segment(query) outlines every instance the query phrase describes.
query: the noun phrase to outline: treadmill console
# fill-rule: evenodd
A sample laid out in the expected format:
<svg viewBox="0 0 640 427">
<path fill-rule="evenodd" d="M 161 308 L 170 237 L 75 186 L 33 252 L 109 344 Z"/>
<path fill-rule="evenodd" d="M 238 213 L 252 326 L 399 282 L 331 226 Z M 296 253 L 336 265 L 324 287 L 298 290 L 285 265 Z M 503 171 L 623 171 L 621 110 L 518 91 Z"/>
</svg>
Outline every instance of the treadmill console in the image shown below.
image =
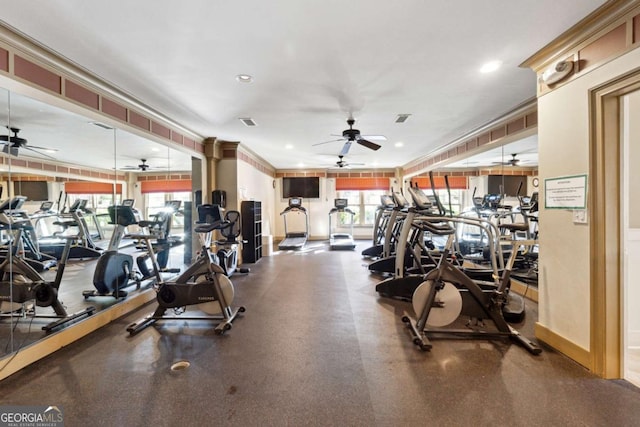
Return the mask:
<svg viewBox="0 0 640 427">
<path fill-rule="evenodd" d="M 416 207 L 420 210 L 427 210 L 432 208 L 433 204 L 432 200 L 418 187 L 410 187 L 408 190 L 412 197 L 414 203 Z"/>
<path fill-rule="evenodd" d="M 122 206 L 125 206 L 133 208 L 135 204 L 135 199 L 124 199 L 122 202 Z"/>
<path fill-rule="evenodd" d="M 69 209 L 69 212 L 74 212 L 78 210 L 80 210 L 84 211 L 86 208 L 88 201 L 87 199 L 76 199 Z"/>
<path fill-rule="evenodd" d="M 345 209 L 348 205 L 348 199 L 344 198 L 337 198 L 335 199 L 334 200 L 334 204 L 335 208 L 340 209 Z"/>
<path fill-rule="evenodd" d="M 408 201 L 401 192 L 394 191 L 393 193 L 393 197 L 396 207 L 402 208 L 409 207 L 409 204 L 410 205 Z"/>
<path fill-rule="evenodd" d="M 171 200 L 166 202 L 165 203 L 165 208 L 173 212 L 177 212 L 180 208 L 181 204 L 181 201 L 179 200 Z"/>
<path fill-rule="evenodd" d="M 381 207 L 384 208 L 391 208 L 395 207 L 395 204 L 392 196 L 388 195 L 381 195 Z"/>
<path fill-rule="evenodd" d="M 483 203 L 483 207 L 486 209 L 498 209 L 499 206 L 501 202 L 502 196 L 499 194 L 487 194 L 484 196 Z"/>
<path fill-rule="evenodd" d="M 302 204 L 302 199 L 300 198 L 290 198 L 288 203 L 289 208 L 300 208 Z"/>
<path fill-rule="evenodd" d="M 52 208 L 54 204 L 54 202 L 50 201 L 45 201 L 41 203 L 39 210 L 39 212 L 45 213 L 50 211 Z"/>
<path fill-rule="evenodd" d="M 6 200 L 0 204 L 0 212 L 10 211 L 17 210 L 21 209 L 24 203 L 28 198 L 24 196 L 16 196 L 12 198 L 7 200 Z"/>
</svg>

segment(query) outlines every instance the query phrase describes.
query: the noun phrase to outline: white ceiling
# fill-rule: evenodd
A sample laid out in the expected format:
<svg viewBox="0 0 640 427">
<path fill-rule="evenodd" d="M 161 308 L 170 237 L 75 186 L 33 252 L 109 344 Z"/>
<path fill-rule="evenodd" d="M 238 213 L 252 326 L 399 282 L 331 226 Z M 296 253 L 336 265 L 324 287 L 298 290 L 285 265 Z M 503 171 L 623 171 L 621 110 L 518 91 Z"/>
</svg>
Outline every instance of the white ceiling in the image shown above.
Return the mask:
<svg viewBox="0 0 640 427">
<path fill-rule="evenodd" d="M 3 21 L 108 81 L 199 134 L 241 142 L 278 168 L 331 166 L 343 145 L 339 142 L 315 146 L 345 129 L 347 116 L 353 115 L 362 134 L 381 134 L 389 138 L 376 153 L 354 143 L 347 159 L 371 167 L 398 167 L 424 155 L 495 118 L 535 96 L 535 75 L 531 70 L 519 68 L 520 63 L 605 2 L 601 0 L 560 1 L 556 0 L 405 0 L 397 1 L 353 0 L 349 1 L 251 0 L 240 1 L 194 0 L 180 2 L 169 0 L 104 1 L 68 0 L 26 1 L 0 0 Z M 477 70 L 488 60 L 502 60 L 502 67 L 492 74 L 482 74 Z M 240 73 L 253 75 L 253 83 L 238 83 L 235 78 Z M 248 128 L 237 119 L 250 116 L 259 126 Z M 412 114 L 405 124 L 393 123 L 398 113 Z"/>
</svg>

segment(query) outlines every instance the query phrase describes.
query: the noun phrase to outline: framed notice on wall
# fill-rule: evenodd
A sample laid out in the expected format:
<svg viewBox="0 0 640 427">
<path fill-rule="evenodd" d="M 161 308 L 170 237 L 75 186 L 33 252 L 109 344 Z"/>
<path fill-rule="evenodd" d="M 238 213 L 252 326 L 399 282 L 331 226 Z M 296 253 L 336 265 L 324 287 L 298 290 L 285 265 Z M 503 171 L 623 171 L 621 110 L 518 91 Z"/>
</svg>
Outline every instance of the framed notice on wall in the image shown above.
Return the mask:
<svg viewBox="0 0 640 427">
<path fill-rule="evenodd" d="M 561 177 L 545 179 L 545 186 L 544 190 L 545 198 L 545 208 L 552 209 L 566 209 L 571 210 L 586 209 L 587 195 L 587 175 L 581 175 Z"/>
</svg>

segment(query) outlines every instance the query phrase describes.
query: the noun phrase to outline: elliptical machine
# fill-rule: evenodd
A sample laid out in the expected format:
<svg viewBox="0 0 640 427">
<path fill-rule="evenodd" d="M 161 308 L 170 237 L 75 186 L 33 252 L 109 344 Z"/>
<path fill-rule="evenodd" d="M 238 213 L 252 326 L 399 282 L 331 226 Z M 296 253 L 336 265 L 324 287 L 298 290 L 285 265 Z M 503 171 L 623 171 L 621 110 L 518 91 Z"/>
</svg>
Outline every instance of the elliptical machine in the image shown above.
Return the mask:
<svg viewBox="0 0 640 427">
<path fill-rule="evenodd" d="M 199 218 L 209 218 L 212 222 L 197 223 L 193 230 L 198 234 L 201 244 L 201 250 L 195 262 L 177 278 L 170 282 L 164 282 L 160 274 L 159 266 L 148 236 L 133 236 L 145 240 L 149 248 L 149 256 L 152 263 L 157 282 L 154 286 L 156 290 L 158 306 L 153 313 L 129 325 L 126 330 L 133 336 L 148 326 L 160 320 L 182 319 L 187 320 L 210 320 L 219 321 L 214 329 L 217 334 L 223 334 L 232 327 L 232 323 L 238 314 L 246 311 L 245 307 L 241 306 L 235 309 L 231 307 L 234 295 L 233 285 L 221 266 L 215 263 L 215 255 L 211 252 L 211 248 L 207 238 L 214 230 L 219 230 L 225 226 L 219 205 L 204 205 L 198 207 Z M 186 311 L 187 306 L 195 306 L 207 315 L 201 316 L 179 316 Z M 165 316 L 167 309 L 173 309 L 175 316 Z"/>
</svg>

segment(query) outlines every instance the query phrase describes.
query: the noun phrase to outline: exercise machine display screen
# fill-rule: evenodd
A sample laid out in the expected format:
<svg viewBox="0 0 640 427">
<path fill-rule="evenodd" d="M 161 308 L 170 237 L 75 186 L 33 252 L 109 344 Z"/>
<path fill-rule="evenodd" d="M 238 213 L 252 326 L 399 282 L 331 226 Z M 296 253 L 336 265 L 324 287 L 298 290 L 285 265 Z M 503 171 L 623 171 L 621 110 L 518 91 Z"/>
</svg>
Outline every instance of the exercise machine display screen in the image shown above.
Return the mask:
<svg viewBox="0 0 640 427">
<path fill-rule="evenodd" d="M 398 192 L 394 192 L 393 195 L 394 200 L 397 207 L 408 207 L 409 203 L 402 193 Z"/>
<path fill-rule="evenodd" d="M 334 206 L 339 209 L 343 209 L 347 207 L 348 205 L 348 199 L 344 198 L 337 198 L 335 199 L 334 200 Z"/>
<path fill-rule="evenodd" d="M 302 204 L 302 199 L 300 198 L 290 198 L 289 201 L 289 207 L 292 208 L 299 208 Z"/>
<path fill-rule="evenodd" d="M 222 221 L 222 214 L 220 206 L 215 204 L 205 204 L 197 207 L 198 213 L 198 222 L 201 223 L 213 224 Z"/>
<path fill-rule="evenodd" d="M 393 208 L 395 205 L 392 196 L 386 195 L 381 195 L 381 206 L 388 208 Z"/>
</svg>

